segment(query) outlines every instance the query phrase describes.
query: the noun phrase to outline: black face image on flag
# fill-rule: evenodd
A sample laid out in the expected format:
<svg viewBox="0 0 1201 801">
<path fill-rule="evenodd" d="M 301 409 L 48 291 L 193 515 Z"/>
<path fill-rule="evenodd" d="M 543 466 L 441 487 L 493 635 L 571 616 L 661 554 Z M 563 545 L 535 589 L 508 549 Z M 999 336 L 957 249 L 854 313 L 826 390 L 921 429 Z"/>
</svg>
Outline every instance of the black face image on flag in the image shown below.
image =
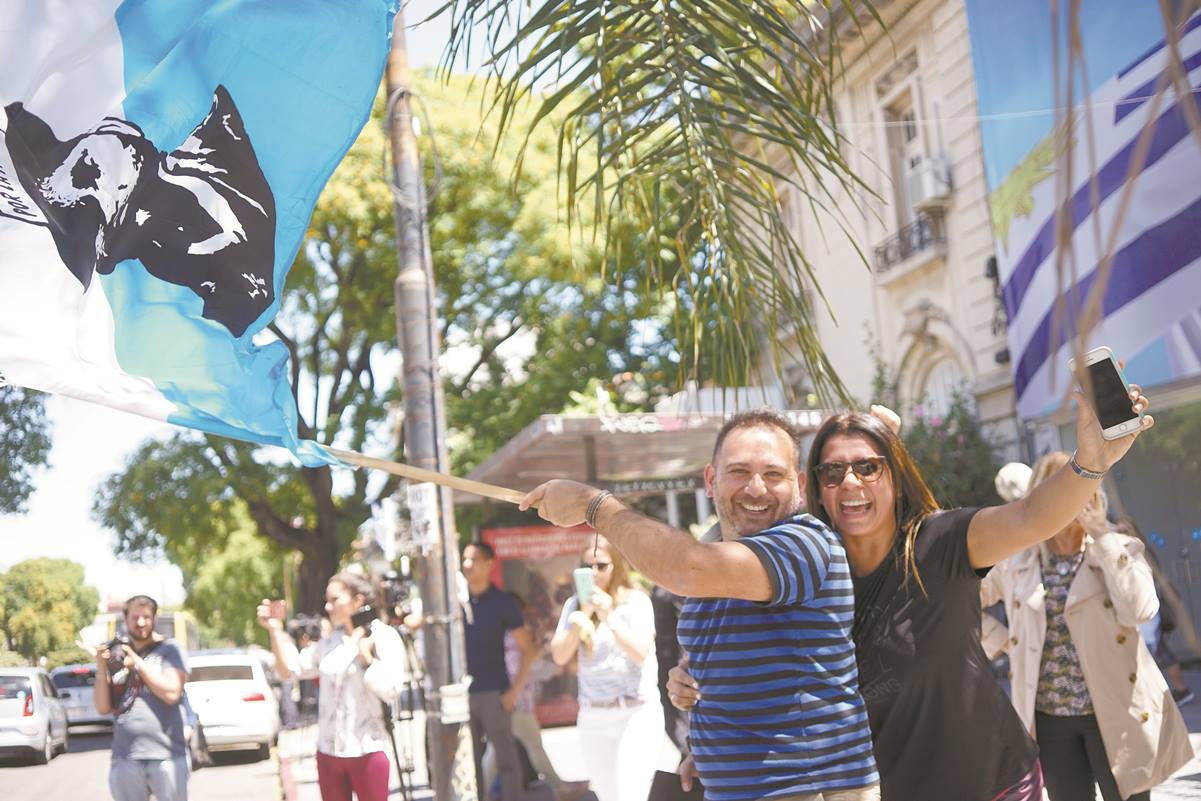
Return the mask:
<svg viewBox="0 0 1201 801">
<path fill-rule="evenodd" d="M 241 336 L 274 300 L 273 268 L 276 215 L 274 200 L 234 102 L 224 86 L 217 86 L 209 113 L 180 146 L 169 152 L 159 151 L 136 124 L 109 116 L 92 129 L 66 141 L 59 141 L 47 123 L 19 103 L 7 104 L 7 146 L 20 183 L 45 217 L 62 261 L 86 291 L 95 273 L 109 274 L 124 260 L 137 259 L 153 277 L 190 289 L 203 300 L 203 316 L 226 327 L 235 336 Z"/>
</svg>

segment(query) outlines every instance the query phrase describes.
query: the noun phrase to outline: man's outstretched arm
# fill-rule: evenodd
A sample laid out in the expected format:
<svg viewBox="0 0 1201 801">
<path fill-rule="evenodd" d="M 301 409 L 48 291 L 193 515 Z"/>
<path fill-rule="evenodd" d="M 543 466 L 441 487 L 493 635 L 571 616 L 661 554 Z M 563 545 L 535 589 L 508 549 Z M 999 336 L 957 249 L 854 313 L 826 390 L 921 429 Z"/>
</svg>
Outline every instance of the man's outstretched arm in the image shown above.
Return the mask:
<svg viewBox="0 0 1201 801">
<path fill-rule="evenodd" d="M 756 601 L 770 601 L 773 590 L 768 574 L 760 560 L 750 548 L 737 543 L 698 543 L 687 533 L 627 508 L 610 495 L 596 509 L 593 521 L 598 532 L 620 550 L 638 571 L 654 582 L 679 595 L 690 597 L 720 597 Z M 534 489 L 522 500 L 521 509 L 536 508 L 540 516 L 556 525 L 567 527 L 583 523 L 589 506 L 603 491 L 581 483 L 565 480 L 552 480 Z"/>
</svg>

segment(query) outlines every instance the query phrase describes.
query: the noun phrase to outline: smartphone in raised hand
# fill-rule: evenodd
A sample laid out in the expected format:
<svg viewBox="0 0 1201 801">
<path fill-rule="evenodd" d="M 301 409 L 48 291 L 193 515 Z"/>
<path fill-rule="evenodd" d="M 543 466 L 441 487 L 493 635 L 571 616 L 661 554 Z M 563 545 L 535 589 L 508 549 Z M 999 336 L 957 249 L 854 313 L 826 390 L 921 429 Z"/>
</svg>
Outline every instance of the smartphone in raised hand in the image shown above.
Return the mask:
<svg viewBox="0 0 1201 801">
<path fill-rule="evenodd" d="M 1079 368 L 1073 359 L 1068 365 L 1083 387 L 1091 387 L 1092 405 L 1102 429 L 1103 439 L 1112 440 L 1137 432 L 1141 427 L 1143 413 L 1134 413 L 1129 393 L 1129 386 L 1110 348 L 1102 346 L 1084 353 L 1083 368 Z M 1085 371 L 1088 378 L 1084 378 Z"/>
<path fill-rule="evenodd" d="M 580 606 L 591 603 L 594 587 L 593 581 L 592 568 L 587 566 L 574 569 L 572 574 L 577 596 Z"/>
</svg>

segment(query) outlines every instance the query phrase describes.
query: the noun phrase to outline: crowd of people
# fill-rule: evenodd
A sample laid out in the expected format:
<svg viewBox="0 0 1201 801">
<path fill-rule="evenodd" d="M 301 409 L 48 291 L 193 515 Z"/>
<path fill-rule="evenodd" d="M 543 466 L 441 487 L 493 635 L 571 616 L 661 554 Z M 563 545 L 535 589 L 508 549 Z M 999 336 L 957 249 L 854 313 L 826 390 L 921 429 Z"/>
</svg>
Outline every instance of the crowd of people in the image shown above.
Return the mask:
<svg viewBox="0 0 1201 801">
<path fill-rule="evenodd" d="M 520 801 L 536 797 L 573 801 L 589 788 L 599 801 L 647 801 L 666 732 L 681 749 L 681 789 L 701 783 L 707 801 L 907 801 L 918 798 L 998 801 L 1093 801 L 1145 801 L 1153 788 L 1194 757 L 1178 705 L 1192 700 L 1166 636 L 1177 624 L 1181 606 L 1132 519 L 1111 520 L 1101 477 L 1128 451 L 1134 436 L 1106 440 L 1089 406 L 1077 408 L 1076 452 L 1046 454 L 1029 470 L 1006 466 L 998 476 L 999 506 L 942 510 L 899 436 L 899 420 L 886 410 L 832 415 L 821 424 L 804 458 L 800 434 L 785 417 L 766 409 L 734 415 L 719 432 L 704 477 L 718 523 L 700 539 L 628 508 L 608 492 L 570 481 L 552 480 L 528 494 L 522 504 L 558 526 L 591 525 L 598 533 L 580 557 L 575 586 L 546 640 L 532 633 L 520 598 L 495 586 L 496 554 L 487 543 L 473 542 L 462 553 L 469 708 L 481 798 Z M 409 675 L 402 635 L 373 611 L 374 587 L 362 575 L 347 570 L 330 579 L 326 592 L 327 630 L 298 644 L 271 601 L 257 608 L 284 684 L 318 678 L 316 763 L 322 801 L 383 801 L 388 795 L 391 708 Z M 189 666 L 178 646 L 154 633 L 155 601 L 135 595 L 124 609 L 130 644 L 118 655 L 109 644 L 98 650 L 94 705 L 115 718 L 110 788 L 116 801 L 187 799 L 188 766 L 179 706 Z M 543 749 L 531 676 L 540 656 L 575 670 L 578 707 L 577 732 L 590 783 L 563 782 Z M 1009 657 L 1009 687 L 994 678 L 991 658 L 1003 649 Z M 1149 402 L 1135 386 L 1131 408 L 1145 412 Z M 654 598 L 635 581 L 634 571 L 655 585 Z"/>
</svg>

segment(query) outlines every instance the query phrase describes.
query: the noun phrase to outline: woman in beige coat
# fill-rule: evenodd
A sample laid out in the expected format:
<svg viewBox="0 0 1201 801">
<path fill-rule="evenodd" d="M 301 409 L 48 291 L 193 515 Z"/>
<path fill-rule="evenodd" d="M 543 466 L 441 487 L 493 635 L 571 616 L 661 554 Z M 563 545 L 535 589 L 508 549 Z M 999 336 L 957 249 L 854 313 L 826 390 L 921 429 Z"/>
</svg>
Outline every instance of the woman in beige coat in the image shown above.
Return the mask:
<svg viewBox="0 0 1201 801">
<path fill-rule="evenodd" d="M 1093 801 L 1095 781 L 1106 801 L 1148 801 L 1152 789 L 1192 758 L 1187 729 L 1162 676 L 1139 633 L 1138 626 L 1154 617 L 1159 605 L 1142 542 L 1110 530 L 1105 520 L 1105 496 L 1099 491 L 1088 508 L 1070 525 L 1050 540 L 1022 551 L 994 568 L 981 585 L 982 604 L 1004 601 L 1009 623 L 1007 648 L 1012 669 L 1012 700 L 1021 718 L 1037 741 L 1050 801 Z M 1051 453 L 1035 465 L 1031 487 L 1069 462 L 1067 453 Z"/>
</svg>

